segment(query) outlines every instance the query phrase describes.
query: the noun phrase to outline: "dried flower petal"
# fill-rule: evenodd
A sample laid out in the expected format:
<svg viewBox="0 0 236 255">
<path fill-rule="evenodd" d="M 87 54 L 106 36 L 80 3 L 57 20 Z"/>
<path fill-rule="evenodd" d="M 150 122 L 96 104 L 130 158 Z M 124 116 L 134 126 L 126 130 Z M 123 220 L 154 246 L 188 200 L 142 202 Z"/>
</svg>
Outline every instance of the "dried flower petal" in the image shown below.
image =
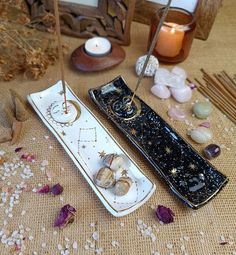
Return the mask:
<svg viewBox="0 0 236 255">
<path fill-rule="evenodd" d="M 54 196 L 55 195 L 59 195 L 63 192 L 63 188 L 59 183 L 55 185 L 51 188 L 51 191 Z"/>
<path fill-rule="evenodd" d="M 168 224 L 174 221 L 174 216 L 173 218 L 174 214 L 173 211 L 171 209 L 161 205 L 158 205 L 157 209 L 156 210 L 156 215 L 159 220 L 165 224 Z"/>
<path fill-rule="evenodd" d="M 17 153 L 21 151 L 23 147 L 17 147 L 15 150 L 16 154 Z"/>
<path fill-rule="evenodd" d="M 61 208 L 60 212 L 54 223 L 54 227 L 64 228 L 68 224 L 73 222 L 74 220 L 75 212 L 76 212 L 75 208 L 67 204 Z"/>
<path fill-rule="evenodd" d="M 195 83 L 190 83 L 189 86 L 191 89 L 192 90 L 196 89 L 197 87 Z"/>
<path fill-rule="evenodd" d="M 50 188 L 49 185 L 46 185 L 42 187 L 35 192 L 42 194 L 46 194 L 50 192 Z"/>
</svg>

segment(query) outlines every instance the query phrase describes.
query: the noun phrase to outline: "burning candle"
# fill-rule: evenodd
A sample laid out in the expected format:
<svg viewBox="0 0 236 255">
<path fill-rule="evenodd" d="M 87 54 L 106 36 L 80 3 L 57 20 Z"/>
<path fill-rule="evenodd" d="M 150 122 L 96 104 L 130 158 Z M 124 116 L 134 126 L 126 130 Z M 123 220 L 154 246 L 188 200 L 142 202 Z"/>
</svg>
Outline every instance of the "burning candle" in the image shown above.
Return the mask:
<svg viewBox="0 0 236 255">
<path fill-rule="evenodd" d="M 153 55 L 157 57 L 160 62 L 169 63 L 178 63 L 186 59 L 188 55 L 193 41 L 196 24 L 194 15 L 186 10 L 180 8 L 174 7 L 170 7 L 167 15 L 159 33 L 157 40 L 156 45 L 153 51 Z M 164 8 L 157 11 L 154 15 L 151 21 L 150 31 L 148 44 L 148 48 L 149 48 L 154 37 L 155 32 L 163 14 Z"/>
<path fill-rule="evenodd" d="M 158 36 L 158 38 L 157 43 L 155 48 L 158 53 L 159 54 L 166 57 L 173 57 L 177 56 L 180 52 L 182 48 L 183 41 L 185 33 L 178 24 L 172 23 L 165 23 L 167 24 L 163 25 Z"/>
<path fill-rule="evenodd" d="M 111 50 L 111 44 L 109 40 L 105 38 L 101 37 L 95 37 L 86 41 L 85 46 L 85 50 L 88 55 L 95 57 L 101 57 L 105 56 L 109 54 Z"/>
</svg>

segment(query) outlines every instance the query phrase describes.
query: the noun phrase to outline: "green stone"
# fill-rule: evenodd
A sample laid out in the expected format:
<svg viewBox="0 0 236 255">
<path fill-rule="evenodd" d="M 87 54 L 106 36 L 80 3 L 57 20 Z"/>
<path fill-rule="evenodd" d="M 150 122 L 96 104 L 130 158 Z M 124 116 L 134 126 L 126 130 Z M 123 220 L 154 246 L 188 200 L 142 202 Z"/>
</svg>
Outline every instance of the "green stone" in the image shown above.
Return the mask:
<svg viewBox="0 0 236 255">
<path fill-rule="evenodd" d="M 199 103 L 195 103 L 195 105 L 193 107 L 193 111 L 196 117 L 200 119 L 204 119 L 208 117 L 211 114 L 212 110 L 212 106 L 210 102 L 197 102 Z"/>
</svg>

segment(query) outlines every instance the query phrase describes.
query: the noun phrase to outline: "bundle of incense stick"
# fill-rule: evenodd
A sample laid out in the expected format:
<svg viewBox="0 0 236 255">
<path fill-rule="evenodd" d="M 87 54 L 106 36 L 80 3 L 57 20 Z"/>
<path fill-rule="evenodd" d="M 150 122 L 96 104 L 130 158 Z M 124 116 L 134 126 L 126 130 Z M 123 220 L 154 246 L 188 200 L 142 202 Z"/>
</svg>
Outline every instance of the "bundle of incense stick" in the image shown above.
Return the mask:
<svg viewBox="0 0 236 255">
<path fill-rule="evenodd" d="M 204 69 L 200 69 L 203 75 L 203 82 L 202 82 L 195 78 L 195 81 L 199 84 L 198 89 L 202 94 L 210 99 L 214 105 L 220 109 L 227 117 L 235 123 L 236 123 L 236 82 L 228 75 L 226 71 L 223 71 L 217 74 L 209 75 Z"/>
</svg>

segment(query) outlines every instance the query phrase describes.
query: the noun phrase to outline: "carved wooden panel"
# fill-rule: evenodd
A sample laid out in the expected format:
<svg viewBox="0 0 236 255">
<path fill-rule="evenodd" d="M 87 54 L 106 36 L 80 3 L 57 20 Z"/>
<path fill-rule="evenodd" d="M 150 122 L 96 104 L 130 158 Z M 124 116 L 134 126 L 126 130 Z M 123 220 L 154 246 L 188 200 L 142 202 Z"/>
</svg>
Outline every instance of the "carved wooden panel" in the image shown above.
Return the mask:
<svg viewBox="0 0 236 255">
<path fill-rule="evenodd" d="M 198 3 L 196 10 L 195 10 L 197 26 L 195 37 L 201 39 L 205 40 L 207 39 L 209 35 L 216 16 L 219 9 L 222 3 L 222 0 L 199 0 Z M 136 5 L 135 9 L 134 20 L 145 24 L 150 24 L 150 19 L 159 8 L 163 7 L 163 5 L 155 3 L 150 1 L 142 0 L 136 0 Z"/>
<path fill-rule="evenodd" d="M 133 17 L 135 5 L 135 0 L 98 0 L 98 7 L 88 6 L 79 4 L 62 2 L 59 3 L 61 30 L 63 34 L 84 38 L 96 36 L 101 36 L 108 37 L 113 41 L 120 44 L 126 45 L 130 45 L 130 28 Z M 54 28 L 53 5 L 53 0 L 25 0 L 29 5 L 31 20 L 31 25 L 45 31 L 50 31 Z"/>
</svg>

